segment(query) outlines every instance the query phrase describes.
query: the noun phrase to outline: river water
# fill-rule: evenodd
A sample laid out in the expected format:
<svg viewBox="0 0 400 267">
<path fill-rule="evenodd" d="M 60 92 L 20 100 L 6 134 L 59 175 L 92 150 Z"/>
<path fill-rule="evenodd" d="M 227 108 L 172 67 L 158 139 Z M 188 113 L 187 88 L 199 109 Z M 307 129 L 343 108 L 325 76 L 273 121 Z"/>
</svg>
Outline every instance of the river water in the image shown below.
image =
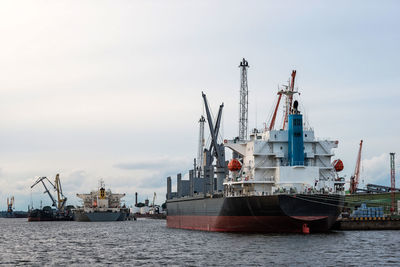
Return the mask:
<svg viewBox="0 0 400 267">
<path fill-rule="evenodd" d="M 0 218 L 0 264 L 11 265 L 32 265 L 36 266 L 51 265 L 102 265 L 106 264 L 118 266 L 140 265 L 151 266 L 165 265 L 178 266 L 292 266 L 296 265 L 307 266 L 378 266 L 400 266 L 400 231 L 335 231 L 330 233 L 305 235 L 299 234 L 240 234 L 205 232 L 166 228 L 166 220 L 137 219 L 137 221 L 111 222 L 27 222 L 27 219 L 8 219 Z"/>
</svg>

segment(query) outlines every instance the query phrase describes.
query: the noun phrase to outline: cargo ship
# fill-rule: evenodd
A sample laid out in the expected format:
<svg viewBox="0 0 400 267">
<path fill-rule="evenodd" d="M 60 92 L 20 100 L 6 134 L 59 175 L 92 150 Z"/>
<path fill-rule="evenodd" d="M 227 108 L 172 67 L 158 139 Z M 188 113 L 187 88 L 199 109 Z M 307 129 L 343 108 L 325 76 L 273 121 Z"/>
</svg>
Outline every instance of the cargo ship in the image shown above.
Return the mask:
<svg viewBox="0 0 400 267">
<path fill-rule="evenodd" d="M 116 194 L 111 192 L 111 190 L 106 190 L 105 188 L 104 181 L 101 180 L 98 190 L 93 191 L 88 194 L 76 194 L 83 202 L 83 206 L 73 209 L 75 221 L 88 221 L 92 222 L 107 221 L 123 221 L 129 218 L 130 213 L 129 209 L 124 206 L 121 206 L 121 200 L 126 194 Z"/>
<path fill-rule="evenodd" d="M 189 180 L 182 180 L 182 174 L 177 175 L 177 192 L 172 192 L 171 177 L 167 177 L 167 226 L 173 228 L 212 231 L 237 232 L 288 233 L 311 233 L 329 231 L 340 214 L 344 199 L 344 179 L 337 174 L 343 167 L 341 160 L 331 161 L 333 154 L 332 150 L 338 146 L 338 141 L 316 139 L 314 135 L 314 130 L 303 121 L 303 115 L 299 108 L 299 101 L 294 99 L 298 92 L 294 87 L 295 70 L 288 85 L 279 90 L 277 103 L 268 125 L 262 130 L 254 129 L 248 139 L 239 128 L 239 136 L 231 140 L 226 139 L 220 142 L 219 133 L 223 104 L 220 108 L 214 125 L 205 93 L 202 94 L 206 113 L 211 142 L 209 146 L 204 146 L 204 130 L 205 118 L 201 115 L 198 154 L 193 169 L 189 171 Z M 281 97 L 286 97 L 282 127 L 276 130 L 274 126 Z M 232 151 L 231 161 L 225 161 L 225 147 Z M 245 60 L 240 64 L 246 66 Z M 213 164 L 215 158 L 217 163 Z"/>
</svg>

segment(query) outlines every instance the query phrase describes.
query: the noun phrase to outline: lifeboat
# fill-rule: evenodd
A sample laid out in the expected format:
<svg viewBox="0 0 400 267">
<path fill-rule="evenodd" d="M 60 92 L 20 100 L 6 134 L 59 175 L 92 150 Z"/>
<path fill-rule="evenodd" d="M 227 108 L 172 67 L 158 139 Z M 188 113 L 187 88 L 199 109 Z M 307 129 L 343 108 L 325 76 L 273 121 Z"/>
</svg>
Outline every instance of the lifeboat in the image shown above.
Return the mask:
<svg viewBox="0 0 400 267">
<path fill-rule="evenodd" d="M 242 166 L 240 162 L 238 162 L 240 161 L 236 159 L 232 159 L 229 163 L 228 165 L 228 169 L 233 172 L 235 171 L 239 171 L 240 170 Z"/>
<path fill-rule="evenodd" d="M 334 167 L 337 173 L 338 172 L 339 172 L 343 170 L 344 168 L 343 162 L 339 159 L 335 160 L 334 160 L 332 164 Z"/>
</svg>

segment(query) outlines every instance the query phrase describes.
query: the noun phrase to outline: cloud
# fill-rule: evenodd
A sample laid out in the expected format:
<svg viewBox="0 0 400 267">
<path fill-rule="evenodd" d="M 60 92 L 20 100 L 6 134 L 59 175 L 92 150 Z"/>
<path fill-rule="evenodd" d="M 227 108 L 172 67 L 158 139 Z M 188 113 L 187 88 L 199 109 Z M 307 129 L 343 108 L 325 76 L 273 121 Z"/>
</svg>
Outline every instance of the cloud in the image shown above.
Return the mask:
<svg viewBox="0 0 400 267">
<path fill-rule="evenodd" d="M 364 184 L 377 184 L 381 185 L 390 186 L 391 185 L 390 172 L 390 158 L 388 153 L 384 153 L 378 156 L 374 156 L 371 158 L 362 160 L 361 166 L 361 173 L 360 180 L 364 180 Z M 395 164 L 396 168 L 395 173 L 399 174 L 400 168 L 399 164 L 400 160 L 397 158 Z M 396 183 L 399 184 L 399 182 Z"/>
<path fill-rule="evenodd" d="M 171 169 L 171 168 L 175 169 L 176 167 L 177 166 L 188 165 L 190 161 L 185 158 L 186 159 L 180 158 L 163 157 L 159 158 L 154 158 L 145 160 L 141 159 L 134 162 L 118 163 L 113 166 L 117 168 L 125 170 L 152 170 Z"/>
<path fill-rule="evenodd" d="M 166 192 L 166 177 L 170 176 L 175 177 L 179 173 L 185 174 L 191 168 L 192 160 L 187 158 L 169 157 L 160 157 L 158 158 L 143 159 L 133 162 L 117 163 L 113 167 L 123 170 L 133 172 L 142 172 L 135 180 L 138 187 L 143 189 L 158 188 L 163 188 Z"/>
<path fill-rule="evenodd" d="M 190 169 L 197 145 L 198 119 L 202 112 L 201 90 L 205 90 L 215 114 L 220 103 L 225 102 L 221 131 L 226 138 L 236 137 L 239 93 L 239 62 L 243 56 L 249 60 L 249 128 L 261 126 L 276 97 L 276 85 L 286 82 L 292 68 L 299 70 L 296 81 L 302 93 L 303 104 L 309 112 L 310 123 L 316 130 L 316 136 L 331 136 L 341 142 L 337 154 L 345 163 L 346 173 L 353 165 L 359 139 L 364 138 L 369 157 L 364 163 L 365 180 L 377 183 L 388 183 L 389 163 L 380 156 L 383 151 L 400 151 L 398 139 L 399 126 L 396 122 L 400 107 L 396 102 L 400 95 L 397 86 L 400 82 L 395 66 L 400 61 L 397 9 L 395 5 L 367 4 L 361 15 L 358 4 L 339 3 L 318 5 L 290 4 L 272 4 L 266 1 L 254 3 L 229 3 L 163 3 L 122 1 L 118 3 L 90 1 L 74 5 L 40 4 L 27 1 L 22 6 L 10 1 L 0 11 L 0 34 L 6 42 L 0 42 L 0 67 L 1 79 L 0 102 L 1 124 L 0 141 L 0 209 L 4 208 L 7 195 L 15 195 L 17 208 L 25 209 L 30 200 L 30 187 L 36 175 L 46 175 L 52 179 L 59 171 L 64 191 L 72 203 L 77 202 L 75 194 L 97 188 L 100 177 L 115 191 L 127 193 L 127 203 L 136 191 L 142 196 L 157 192 L 159 199 L 165 190 L 165 177 Z M 39 187 L 32 191 L 34 201 L 48 200 Z M 283 14 L 292 18 L 289 22 L 280 20 Z M 239 26 L 236 22 L 239 17 L 247 17 Z M 341 20 L 336 19 L 338 9 L 341 13 Z M 384 94 L 376 88 L 386 88 Z"/>
</svg>

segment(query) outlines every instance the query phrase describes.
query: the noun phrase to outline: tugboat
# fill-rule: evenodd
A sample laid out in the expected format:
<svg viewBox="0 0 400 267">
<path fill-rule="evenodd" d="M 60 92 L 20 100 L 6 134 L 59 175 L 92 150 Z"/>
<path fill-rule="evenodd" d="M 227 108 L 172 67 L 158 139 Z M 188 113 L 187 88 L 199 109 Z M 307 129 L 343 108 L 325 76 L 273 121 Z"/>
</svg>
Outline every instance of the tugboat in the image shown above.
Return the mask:
<svg viewBox="0 0 400 267">
<path fill-rule="evenodd" d="M 105 190 L 104 180 L 100 180 L 100 184 L 98 190 L 93 191 L 88 194 L 76 194 L 83 202 L 83 206 L 77 208 L 73 210 L 74 214 L 75 221 L 88 221 L 92 222 L 107 221 L 123 221 L 129 218 L 130 210 L 123 205 L 121 208 L 121 200 L 126 194 L 116 194 L 111 192 L 111 190 Z"/>
<path fill-rule="evenodd" d="M 293 96 L 298 93 L 294 88 L 295 71 L 293 71 L 291 83 L 278 92 L 279 99 L 269 126 L 262 130 L 253 130 L 248 140 L 246 135 L 218 143 L 218 137 L 223 105 L 221 107 L 214 125 L 206 97 L 203 92 L 204 105 L 211 137 L 210 147 L 199 146 L 200 157 L 194 161 L 194 168 L 189 173 L 189 180 L 181 180 L 181 174 L 177 174 L 177 192 L 171 192 L 171 177 L 167 177 L 167 227 L 210 231 L 247 232 L 309 233 L 327 231 L 332 227 L 340 213 L 344 198 L 344 179 L 339 177 L 331 160 L 333 154 L 332 149 L 338 147 L 338 141 L 315 139 L 313 129 L 305 125 L 297 100 L 293 101 Z M 280 129 L 274 130 L 274 124 L 281 96 L 286 96 L 283 125 Z M 225 159 L 225 148 L 232 149 L 232 158 L 227 165 Z M 200 123 L 200 141 L 204 136 L 204 118 Z M 212 165 L 215 158 L 216 164 Z"/>
</svg>

